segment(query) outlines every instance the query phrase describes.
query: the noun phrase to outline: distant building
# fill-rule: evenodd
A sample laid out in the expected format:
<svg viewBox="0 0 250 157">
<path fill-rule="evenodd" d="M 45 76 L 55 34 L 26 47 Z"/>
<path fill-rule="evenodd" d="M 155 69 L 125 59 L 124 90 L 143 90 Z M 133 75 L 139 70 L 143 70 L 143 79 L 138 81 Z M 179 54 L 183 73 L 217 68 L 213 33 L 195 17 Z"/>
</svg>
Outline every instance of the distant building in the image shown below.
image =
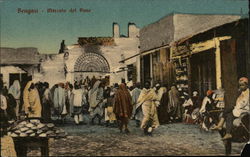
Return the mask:
<svg viewBox="0 0 250 157">
<path fill-rule="evenodd" d="M 40 64 L 40 59 L 39 54 L 37 48 L 30 47 L 16 48 L 18 49 L 13 48 L 1 47 L 0 50 L 0 75 L 2 78 L 6 87 L 8 87 L 12 84 L 14 80 L 19 80 L 22 84 L 26 83 L 29 76 L 34 76 L 36 72 L 37 73 L 39 72 Z"/>
<path fill-rule="evenodd" d="M 109 78 L 109 82 L 112 86 L 113 83 L 120 83 L 122 78 L 127 82 L 131 80 L 137 81 L 138 71 L 133 71 L 137 74 L 132 75 L 130 69 L 135 69 L 137 61 L 136 59 L 132 60 L 128 62 L 119 62 L 124 58 L 132 56 L 138 53 L 139 40 L 138 36 L 139 34 L 139 30 L 134 23 L 128 23 L 128 36 L 125 37 L 120 35 L 120 29 L 118 23 L 113 23 L 113 37 L 79 37 L 77 43 L 73 45 L 67 45 L 64 54 L 53 55 L 55 56 L 46 59 L 41 63 L 42 75 L 38 79 L 42 81 L 46 80 L 53 84 L 60 82 L 68 81 L 72 83 L 76 80 L 80 80 L 88 76 L 91 78 L 93 76 L 100 78 L 100 76 Z"/>
<path fill-rule="evenodd" d="M 225 91 L 225 104 L 222 105 L 232 106 L 236 100 L 238 79 L 244 76 L 250 78 L 250 64 L 249 41 L 249 28 L 248 19 L 238 15 L 209 15 L 187 14 L 176 14 L 174 13 L 142 28 L 139 34 L 140 46 L 140 53 L 130 58 L 125 58 L 128 60 L 132 58 L 140 58 L 140 62 L 141 80 L 142 84 L 147 80 L 154 84 L 159 83 L 168 85 L 168 90 L 171 85 L 176 85 L 178 89 L 190 93 L 195 90 L 199 92 L 200 96 L 204 96 L 208 89 L 215 90 Z"/>
<path fill-rule="evenodd" d="M 139 33 L 140 39 L 140 47 L 141 75 L 141 83 L 145 82 L 146 80 L 150 80 L 152 84 L 160 83 L 165 84 L 169 87 L 174 84 L 177 84 L 178 88 L 180 88 L 187 91 L 189 88 L 188 79 L 189 75 L 186 75 L 188 68 L 188 64 L 181 59 L 180 55 L 175 55 L 175 60 L 173 54 L 174 48 L 181 42 L 195 35 L 209 30 L 216 27 L 239 20 L 242 16 L 234 15 L 211 15 L 189 14 L 184 14 L 174 13 L 164 17 L 157 21 L 142 28 Z M 177 63 L 181 63 L 183 62 L 183 67 L 178 67 Z M 183 51 L 190 51 L 185 46 Z M 184 72 L 179 76 L 178 70 Z M 178 52 L 180 49 L 184 47 L 178 47 Z M 212 84 L 210 84 L 210 85 L 212 89 Z"/>
<path fill-rule="evenodd" d="M 195 90 L 199 91 L 200 95 L 204 96 L 208 89 L 214 90 L 221 89 L 225 92 L 225 107 L 231 107 L 235 105 L 238 93 L 238 79 L 242 77 L 246 77 L 250 78 L 250 64 L 249 41 L 249 18 L 241 19 L 212 28 L 203 32 L 197 33 L 189 37 L 178 40 L 171 48 L 171 60 L 176 66 L 176 72 L 179 71 L 176 75 L 176 83 L 181 87 L 186 84 L 190 93 Z M 184 81 L 183 68 L 186 67 L 185 73 L 187 77 Z"/>
</svg>

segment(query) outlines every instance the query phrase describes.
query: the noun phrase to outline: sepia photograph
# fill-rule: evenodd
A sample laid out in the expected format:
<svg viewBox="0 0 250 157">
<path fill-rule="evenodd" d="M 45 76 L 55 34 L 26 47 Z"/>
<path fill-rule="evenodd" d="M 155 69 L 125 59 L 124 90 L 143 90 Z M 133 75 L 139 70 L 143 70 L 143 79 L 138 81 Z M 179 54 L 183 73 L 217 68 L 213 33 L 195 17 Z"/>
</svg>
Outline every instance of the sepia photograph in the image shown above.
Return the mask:
<svg viewBox="0 0 250 157">
<path fill-rule="evenodd" d="M 249 0 L 0 0 L 0 139 L 1 156 L 6 157 L 67 156 L 223 156 L 244 156 L 250 152 L 245 149 L 250 143 L 250 89 L 249 4 Z"/>
</svg>

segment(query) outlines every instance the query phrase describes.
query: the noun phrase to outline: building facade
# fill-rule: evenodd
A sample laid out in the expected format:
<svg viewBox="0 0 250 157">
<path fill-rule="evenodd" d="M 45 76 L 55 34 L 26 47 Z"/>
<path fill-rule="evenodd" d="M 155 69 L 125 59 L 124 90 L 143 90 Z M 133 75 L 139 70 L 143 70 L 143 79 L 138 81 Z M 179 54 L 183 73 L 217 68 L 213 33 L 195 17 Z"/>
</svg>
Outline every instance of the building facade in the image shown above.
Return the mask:
<svg viewBox="0 0 250 157">
<path fill-rule="evenodd" d="M 15 81 L 13 80 L 19 80 L 21 84 L 25 85 L 28 79 L 28 77 L 31 77 L 40 72 L 40 59 L 41 59 L 39 55 L 38 49 L 33 47 L 13 48 L 1 47 L 0 54 L 0 76 L 2 77 L 4 84 L 7 88 Z"/>
<path fill-rule="evenodd" d="M 175 47 L 183 41 L 190 38 L 195 35 L 200 33 L 205 32 L 213 28 L 238 20 L 242 17 L 238 15 L 210 15 L 188 14 L 179 14 L 174 13 L 169 15 L 168 15 L 153 23 L 142 28 L 139 33 L 140 37 L 140 46 L 141 74 L 141 82 L 143 83 L 147 80 L 151 81 L 152 84 L 160 83 L 169 87 L 175 84 L 179 88 L 185 91 L 190 92 L 190 87 L 188 70 L 190 69 L 189 65 L 189 60 L 184 59 L 180 57 L 181 53 L 173 55 L 173 52 L 178 52 L 182 49 L 182 52 L 188 51 L 187 47 L 181 46 Z M 217 66 L 213 60 L 203 61 L 200 60 L 201 63 L 204 63 Z M 214 84 L 208 83 L 213 81 L 212 80 L 203 80 L 208 84 L 209 88 L 215 88 Z M 211 76 L 214 70 L 203 72 Z M 175 49 L 178 48 L 178 51 Z"/>
<path fill-rule="evenodd" d="M 219 93 L 224 93 L 223 103 L 220 103 L 218 107 L 233 106 L 237 96 L 238 86 L 238 79 L 241 77 L 250 77 L 250 70 L 249 72 L 250 63 L 249 58 L 248 19 L 238 15 L 204 15 L 182 14 L 173 14 L 162 18 L 162 19 L 145 27 L 140 30 L 140 43 L 141 77 L 141 82 L 150 81 L 153 85 L 157 83 L 165 84 L 169 89 L 171 85 L 176 85 L 177 88 L 190 94 L 194 91 L 197 91 L 201 97 L 205 96 L 207 90 L 213 90 Z"/>
<path fill-rule="evenodd" d="M 42 81 L 46 81 L 54 84 L 67 81 L 73 83 L 74 81 L 82 79 L 87 77 L 91 78 L 94 76 L 97 78 L 104 77 L 108 78 L 110 86 L 115 83 L 120 83 L 123 78 L 127 83 L 130 79 L 130 72 L 128 67 L 132 65 L 136 65 L 136 60 L 131 60 L 128 62 L 119 62 L 124 58 L 131 56 L 138 53 L 139 39 L 138 37 L 139 31 L 135 24 L 131 23 L 128 24 L 128 35 L 124 36 L 120 35 L 119 29 L 119 25 L 117 23 L 113 23 L 113 37 L 79 37 L 77 43 L 77 44 L 67 46 L 63 54 L 55 55 L 44 60 L 45 61 L 41 64 L 42 74 L 37 79 Z M 53 78 L 50 76 L 53 75 Z"/>
<path fill-rule="evenodd" d="M 238 93 L 238 79 L 241 77 L 250 77 L 250 73 L 249 69 L 250 65 L 249 58 L 250 58 L 249 51 L 249 39 L 248 35 L 249 33 L 248 18 L 242 19 L 216 27 L 201 33 L 192 36 L 192 37 L 177 41 L 177 45 L 171 47 L 171 60 L 177 64 L 182 63 L 180 67 L 179 66 L 177 70 L 183 71 L 183 64 L 187 65 L 186 66 L 186 76 L 187 74 L 186 84 L 188 85 L 189 93 L 195 90 L 199 91 L 203 97 L 208 89 L 215 90 L 215 89 L 219 90 L 223 89 L 225 93 L 225 104 L 228 106 L 234 106 Z"/>
</svg>

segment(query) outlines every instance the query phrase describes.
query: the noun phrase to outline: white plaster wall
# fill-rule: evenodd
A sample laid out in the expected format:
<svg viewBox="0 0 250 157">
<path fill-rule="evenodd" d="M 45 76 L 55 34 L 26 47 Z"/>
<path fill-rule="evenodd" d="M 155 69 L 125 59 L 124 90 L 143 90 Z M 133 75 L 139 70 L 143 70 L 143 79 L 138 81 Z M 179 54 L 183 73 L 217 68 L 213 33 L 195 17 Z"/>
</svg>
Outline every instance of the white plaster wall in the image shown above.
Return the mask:
<svg viewBox="0 0 250 157">
<path fill-rule="evenodd" d="M 45 82 L 45 81 L 49 83 L 51 87 L 55 84 L 59 83 L 60 82 L 65 82 L 66 80 L 64 74 L 64 63 L 63 54 L 59 54 L 55 56 L 54 55 L 53 59 L 48 59 L 41 63 L 41 70 L 42 70 L 41 74 L 36 73 L 33 77 L 34 82 L 35 81 L 38 81 Z"/>
<path fill-rule="evenodd" d="M 135 63 L 136 62 L 136 58 L 134 58 L 125 63 L 119 63 L 120 60 L 121 62 L 121 55 L 124 54 L 124 57 L 127 58 L 134 55 L 138 53 L 139 38 L 114 38 L 115 42 L 115 45 L 111 46 L 101 46 L 100 49 L 102 53 L 103 56 L 105 57 L 109 64 L 110 68 L 110 84 L 116 83 L 120 83 L 122 78 L 125 78 L 127 81 L 126 71 L 117 73 L 116 72 L 121 70 L 120 67 L 126 67 L 126 65 Z M 40 80 L 45 81 L 45 80 L 51 84 L 54 84 L 60 82 L 64 82 L 68 81 L 72 83 L 73 83 L 75 78 L 74 67 L 76 61 L 82 54 L 86 53 L 83 48 L 77 45 L 70 45 L 72 46 L 67 46 L 69 54 L 68 59 L 64 61 L 63 54 L 57 54 L 54 60 L 47 60 L 42 64 L 42 68 L 44 72 L 43 76 L 38 76 Z M 64 64 L 65 63 L 66 64 L 68 73 L 67 72 L 66 79 L 63 72 Z M 91 74 L 88 75 L 91 77 Z"/>
<path fill-rule="evenodd" d="M 114 24 L 113 27 L 113 37 L 115 38 L 119 38 L 120 37 L 120 33 L 119 26 L 118 24 Z"/>
<path fill-rule="evenodd" d="M 124 57 L 127 58 L 137 54 L 138 53 L 139 53 L 138 47 L 139 45 L 139 38 L 117 38 L 116 37 L 115 42 L 118 45 L 117 48 L 118 51 L 121 51 L 121 54 L 124 54 Z M 133 59 L 131 60 L 126 61 L 126 63 L 127 65 L 136 62 L 135 58 L 133 61 Z"/>
<path fill-rule="evenodd" d="M 133 25 L 129 25 L 128 28 L 128 37 L 131 38 L 135 38 L 139 36 L 139 28 L 137 28 L 135 24 L 131 24 Z"/>
<path fill-rule="evenodd" d="M 126 77 L 126 72 L 123 72 L 115 73 L 121 69 L 118 68 L 122 67 L 126 67 L 126 65 L 131 64 L 136 62 L 136 57 L 125 64 L 123 63 L 119 63 L 120 60 L 121 62 L 121 56 L 123 53 L 125 58 L 132 56 L 138 53 L 139 38 L 114 38 L 115 42 L 115 46 L 101 46 L 100 49 L 102 53 L 103 56 L 105 57 L 109 64 L 110 68 L 110 84 L 117 83 L 121 81 L 121 77 L 122 78 L 128 79 Z M 74 70 L 74 66 L 76 61 L 78 57 L 85 53 L 83 49 L 78 46 L 68 46 L 69 57 L 67 61 L 65 61 L 66 64 L 69 72 L 67 75 L 66 80 L 72 82 L 74 79 L 74 73 L 72 73 Z"/>
<path fill-rule="evenodd" d="M 72 83 L 74 82 L 74 67 L 75 63 L 80 56 L 85 53 L 83 48 L 78 45 L 73 45 L 75 46 L 68 46 L 67 49 L 68 47 L 69 56 L 67 60 L 65 60 L 65 65 L 66 63 L 68 74 L 67 72 L 66 80 Z"/>
</svg>

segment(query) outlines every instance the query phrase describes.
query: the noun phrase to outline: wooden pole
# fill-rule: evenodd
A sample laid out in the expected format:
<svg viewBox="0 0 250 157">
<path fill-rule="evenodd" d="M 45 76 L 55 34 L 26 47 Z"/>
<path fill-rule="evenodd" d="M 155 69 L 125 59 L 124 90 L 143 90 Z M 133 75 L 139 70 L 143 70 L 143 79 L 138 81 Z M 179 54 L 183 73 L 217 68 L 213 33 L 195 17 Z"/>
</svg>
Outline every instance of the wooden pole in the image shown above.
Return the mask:
<svg viewBox="0 0 250 157">
<path fill-rule="evenodd" d="M 190 56 L 188 56 L 187 59 L 187 67 L 188 81 L 188 89 L 189 95 L 192 95 L 191 82 L 191 75 L 192 77 L 191 72 L 191 67 Z"/>
<path fill-rule="evenodd" d="M 150 55 L 150 64 L 149 62 L 150 66 L 150 74 L 151 82 L 151 86 L 152 86 L 154 81 L 153 74 L 153 61 L 152 52 Z"/>
<path fill-rule="evenodd" d="M 215 57 L 216 73 L 216 85 L 217 89 L 218 89 L 222 88 L 221 73 L 221 61 L 220 46 L 220 40 L 218 38 L 214 38 L 215 42 L 215 49 L 216 47 L 215 53 Z"/>
</svg>

